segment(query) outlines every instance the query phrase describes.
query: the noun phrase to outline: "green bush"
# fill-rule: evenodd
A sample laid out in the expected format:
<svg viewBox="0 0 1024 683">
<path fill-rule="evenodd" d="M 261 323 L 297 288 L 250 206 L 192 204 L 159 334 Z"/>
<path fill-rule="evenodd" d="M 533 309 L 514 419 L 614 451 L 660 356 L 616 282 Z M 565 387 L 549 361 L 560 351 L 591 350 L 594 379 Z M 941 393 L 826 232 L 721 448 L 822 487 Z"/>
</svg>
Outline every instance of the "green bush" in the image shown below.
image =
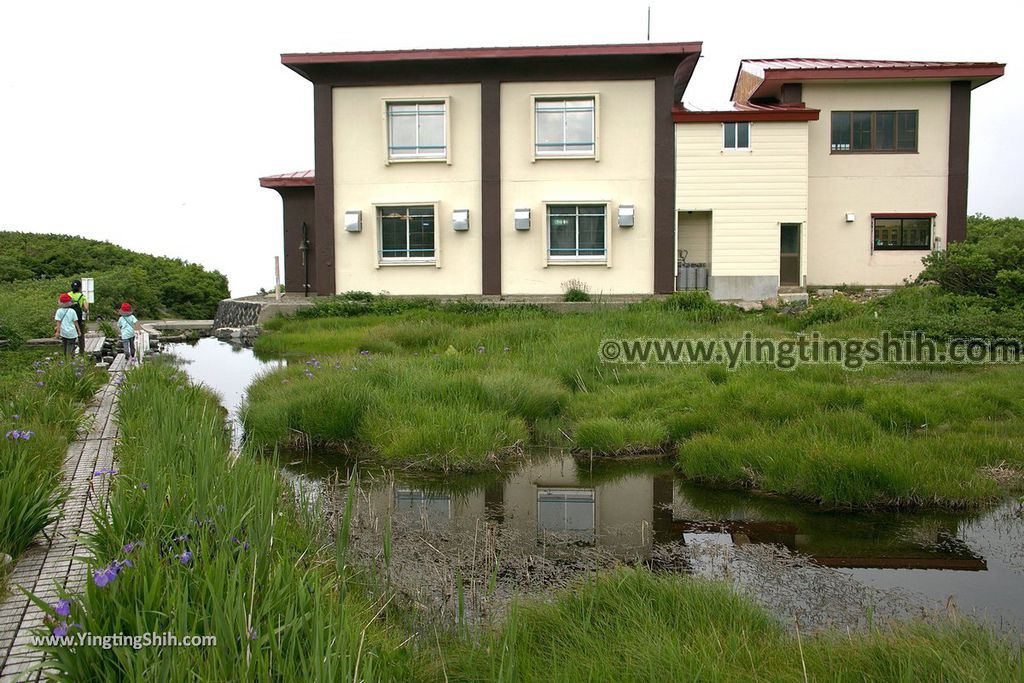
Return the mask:
<svg viewBox="0 0 1024 683">
<path fill-rule="evenodd" d="M 115 318 L 121 302 L 130 301 L 138 317 L 175 317 L 191 319 L 208 319 L 214 316 L 219 301 L 230 296 L 226 277 L 216 271 L 206 271 L 201 266 L 176 259 L 137 253 L 109 243 L 64 235 L 0 232 L 0 338 L 7 338 L 17 343 L 29 338 L 51 336 L 53 328 L 52 319 L 59 294 L 68 290 L 73 278 L 94 277 L 96 286 L 95 303 L 90 306 L 91 319 Z"/>
<path fill-rule="evenodd" d="M 1019 306 L 1024 292 L 1024 218 L 992 218 L 979 213 L 969 218 L 966 241 L 959 243 L 950 243 L 945 251 L 932 252 L 924 258 L 925 267 L 918 279 L 923 281 L 934 280 L 947 291 L 957 294 L 977 295 L 996 298 L 1004 305 Z"/>
</svg>

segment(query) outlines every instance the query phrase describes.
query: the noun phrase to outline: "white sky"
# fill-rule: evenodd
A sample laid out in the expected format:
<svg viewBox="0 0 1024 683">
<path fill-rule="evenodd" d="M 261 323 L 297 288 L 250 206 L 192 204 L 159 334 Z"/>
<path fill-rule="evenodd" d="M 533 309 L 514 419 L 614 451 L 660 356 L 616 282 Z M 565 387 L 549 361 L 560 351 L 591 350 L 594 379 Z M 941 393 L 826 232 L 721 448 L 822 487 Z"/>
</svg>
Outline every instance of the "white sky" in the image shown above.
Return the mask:
<svg viewBox="0 0 1024 683">
<path fill-rule="evenodd" d="M 477 2 L 408 1 L 286 1 L 66 2 L 4 0 L 0 6 L 0 229 L 66 233 L 107 240 L 141 251 L 184 258 L 227 273 L 235 296 L 273 285 L 273 257 L 282 253 L 281 203 L 277 193 L 258 187 L 258 176 L 313 167 L 312 86 L 279 62 L 279 53 L 407 48 L 644 42 L 647 6 L 652 5 L 651 41 L 704 41 L 703 55 L 685 98 L 696 101 L 723 101 L 729 97 L 738 62 L 742 57 L 829 57 L 998 61 L 1009 63 L 1006 76 L 973 92 L 969 211 L 1024 216 L 1022 143 L 1024 44 L 1009 2 L 904 2 L 861 0 L 857 3 L 811 2 L 548 1 Z"/>
</svg>

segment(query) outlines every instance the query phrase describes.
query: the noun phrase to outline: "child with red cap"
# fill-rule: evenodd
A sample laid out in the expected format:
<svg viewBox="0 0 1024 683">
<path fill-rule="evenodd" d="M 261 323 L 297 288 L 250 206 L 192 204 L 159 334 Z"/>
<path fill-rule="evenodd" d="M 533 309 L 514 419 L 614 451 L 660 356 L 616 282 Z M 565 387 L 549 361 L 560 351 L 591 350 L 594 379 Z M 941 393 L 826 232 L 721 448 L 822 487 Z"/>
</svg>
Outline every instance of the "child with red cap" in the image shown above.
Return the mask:
<svg viewBox="0 0 1024 683">
<path fill-rule="evenodd" d="M 137 318 L 132 313 L 132 308 L 130 304 L 126 302 L 120 306 L 120 316 L 118 322 L 124 354 L 127 360 L 134 360 L 136 357 L 135 340 L 135 333 L 139 326 Z"/>
<path fill-rule="evenodd" d="M 56 322 L 54 336 L 61 339 L 63 343 L 63 350 L 65 357 L 73 355 L 79 339 L 80 329 L 79 316 L 72 306 L 72 300 L 69 294 L 64 293 L 59 296 L 59 306 L 53 318 Z"/>
</svg>

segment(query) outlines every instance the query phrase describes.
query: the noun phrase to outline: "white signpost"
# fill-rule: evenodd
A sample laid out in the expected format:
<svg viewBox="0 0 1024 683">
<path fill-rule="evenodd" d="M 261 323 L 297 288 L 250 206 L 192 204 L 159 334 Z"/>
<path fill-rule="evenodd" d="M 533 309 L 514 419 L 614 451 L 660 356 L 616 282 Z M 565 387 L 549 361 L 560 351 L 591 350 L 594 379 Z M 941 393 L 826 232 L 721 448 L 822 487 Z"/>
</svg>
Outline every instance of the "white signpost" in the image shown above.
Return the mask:
<svg viewBox="0 0 1024 683">
<path fill-rule="evenodd" d="M 82 293 L 84 293 L 89 304 L 95 303 L 94 284 L 94 278 L 81 278 L 82 288 Z"/>
</svg>

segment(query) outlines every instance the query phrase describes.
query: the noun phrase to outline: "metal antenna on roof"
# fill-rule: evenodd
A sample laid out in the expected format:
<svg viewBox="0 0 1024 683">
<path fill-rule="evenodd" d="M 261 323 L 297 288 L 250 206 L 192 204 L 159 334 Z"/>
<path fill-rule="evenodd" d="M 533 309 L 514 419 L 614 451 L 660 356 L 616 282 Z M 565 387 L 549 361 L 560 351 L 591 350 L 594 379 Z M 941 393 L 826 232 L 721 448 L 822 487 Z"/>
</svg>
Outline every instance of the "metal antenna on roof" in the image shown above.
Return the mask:
<svg viewBox="0 0 1024 683">
<path fill-rule="evenodd" d="M 649 3 L 647 10 L 647 41 L 650 42 L 650 27 L 651 11 L 651 7 Z"/>
</svg>

